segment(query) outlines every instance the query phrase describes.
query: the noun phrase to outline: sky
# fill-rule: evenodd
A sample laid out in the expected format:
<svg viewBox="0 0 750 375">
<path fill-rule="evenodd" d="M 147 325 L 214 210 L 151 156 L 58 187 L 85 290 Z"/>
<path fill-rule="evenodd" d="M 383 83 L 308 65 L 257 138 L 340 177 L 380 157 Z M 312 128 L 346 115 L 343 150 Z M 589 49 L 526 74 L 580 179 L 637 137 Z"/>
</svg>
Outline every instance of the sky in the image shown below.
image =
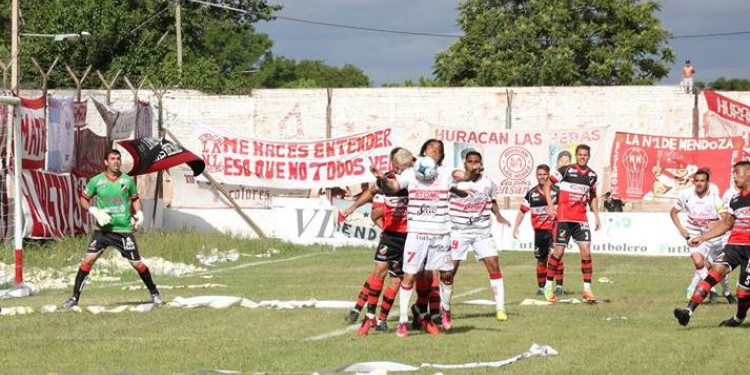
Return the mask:
<svg viewBox="0 0 750 375">
<path fill-rule="evenodd" d="M 337 28 L 300 23 L 277 19 L 271 22 L 257 24 L 257 31 L 267 33 L 274 42 L 272 53 L 297 60 L 307 59 L 320 60 L 335 66 L 352 64 L 362 69 L 370 78 L 375 87 L 385 83 L 400 83 L 407 79 L 417 80 L 420 76 L 432 77 L 432 66 L 437 53 L 447 48 L 458 39 L 437 37 L 402 35 Z M 377 28 L 443 34 L 462 34 L 462 30 L 456 26 L 459 0 L 268 0 L 268 4 L 283 4 L 285 8 L 276 15 L 321 22 Z M 729 78 L 750 78 L 750 34 L 707 38 L 674 39 L 669 42 L 677 56 L 670 73 L 660 84 L 675 84 L 679 82 L 680 69 L 686 59 L 690 59 L 696 70 L 696 80 L 710 81 L 722 76 Z M 676 36 L 721 32 L 750 31 L 747 18 L 750 13 L 750 0 L 661 0 L 662 11 L 657 13 L 664 27 Z"/>
</svg>

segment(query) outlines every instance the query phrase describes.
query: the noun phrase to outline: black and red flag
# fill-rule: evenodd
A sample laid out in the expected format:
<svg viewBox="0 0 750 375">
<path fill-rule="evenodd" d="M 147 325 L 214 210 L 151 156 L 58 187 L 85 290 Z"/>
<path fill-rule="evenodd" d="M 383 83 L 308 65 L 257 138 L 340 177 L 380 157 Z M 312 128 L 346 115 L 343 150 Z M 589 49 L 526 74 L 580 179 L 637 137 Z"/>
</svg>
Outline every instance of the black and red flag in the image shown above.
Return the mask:
<svg viewBox="0 0 750 375">
<path fill-rule="evenodd" d="M 134 176 L 156 172 L 170 168 L 180 164 L 188 164 L 196 177 L 205 170 L 205 164 L 204 160 L 193 153 L 178 145 L 165 139 L 151 138 L 139 138 L 136 139 L 121 141 L 117 143 L 130 153 L 133 158 L 133 169 L 127 174 Z"/>
</svg>

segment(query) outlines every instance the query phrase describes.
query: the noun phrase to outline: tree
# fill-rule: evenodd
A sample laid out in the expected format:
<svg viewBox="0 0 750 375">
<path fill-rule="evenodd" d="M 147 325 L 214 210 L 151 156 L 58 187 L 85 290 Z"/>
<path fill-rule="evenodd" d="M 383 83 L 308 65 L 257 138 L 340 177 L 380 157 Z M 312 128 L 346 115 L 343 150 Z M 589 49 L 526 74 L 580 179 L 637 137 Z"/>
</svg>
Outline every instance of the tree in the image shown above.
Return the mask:
<svg viewBox="0 0 750 375">
<path fill-rule="evenodd" d="M 42 2 L 21 2 L 23 21 L 22 32 L 51 34 L 87 31 L 93 36 L 76 44 L 56 43 L 50 39 L 22 38 L 21 71 L 22 87 L 38 87 L 38 75 L 29 58 L 34 56 L 43 67 L 49 67 L 56 57 L 60 59 L 59 64 L 67 64 L 80 72 L 88 66 L 112 74 L 118 70 L 131 77 L 148 76 L 152 81 L 172 86 L 181 82 L 180 87 L 219 93 L 244 93 L 256 87 L 268 87 L 263 80 L 256 76 L 263 67 L 276 60 L 271 52 L 272 42 L 268 35 L 256 32 L 254 26 L 257 22 L 273 20 L 273 15 L 282 6 L 268 5 L 262 0 L 222 0 L 222 4 L 233 8 L 248 9 L 247 14 L 184 1 L 182 7 L 183 57 L 183 71 L 181 80 L 177 64 L 174 7 L 174 0 L 49 0 Z M 3 34 L 0 44 L 0 54 L 4 60 L 9 60 L 10 22 L 10 1 L 0 2 L 0 30 Z M 356 67 L 330 68 L 320 61 L 313 64 L 319 71 L 344 80 L 336 85 L 356 85 L 345 80 L 357 75 L 352 68 L 369 84 L 369 79 Z M 65 70 L 57 68 L 48 83 L 49 88 L 73 86 Z M 311 77 L 307 74 L 295 73 L 288 80 L 275 82 L 273 87 L 280 87 L 302 77 L 320 84 L 329 83 L 329 78 Z M 86 88 L 99 87 L 99 80 L 93 77 L 85 81 Z M 124 83 L 120 80 L 117 87 L 122 88 Z"/>
<path fill-rule="evenodd" d="M 256 87 L 273 88 L 300 88 L 323 87 L 339 88 L 356 87 L 369 87 L 370 79 L 359 68 L 348 64 L 340 68 L 330 66 L 321 61 L 315 60 L 303 60 L 299 62 L 282 57 L 269 59 L 261 66 L 260 71 L 254 76 Z"/>
<path fill-rule="evenodd" d="M 750 91 L 750 80 L 746 79 L 735 78 L 731 79 L 727 79 L 723 77 L 719 77 L 719 78 L 713 81 L 706 84 L 706 83 L 700 81 L 696 82 L 696 88 L 704 89 L 703 88 L 714 90 L 727 91 Z"/>
<path fill-rule="evenodd" d="M 465 34 L 447 50 L 437 54 L 434 68 L 437 78 L 451 85 L 508 86 L 573 85 L 620 85 L 651 84 L 668 75 L 669 65 L 676 57 L 667 43 L 670 33 L 661 27 L 659 19 L 653 14 L 661 8 L 652 1 L 641 2 L 636 0 L 560 0 L 556 1 L 536 0 L 468 0 L 460 5 L 458 22 Z"/>
</svg>

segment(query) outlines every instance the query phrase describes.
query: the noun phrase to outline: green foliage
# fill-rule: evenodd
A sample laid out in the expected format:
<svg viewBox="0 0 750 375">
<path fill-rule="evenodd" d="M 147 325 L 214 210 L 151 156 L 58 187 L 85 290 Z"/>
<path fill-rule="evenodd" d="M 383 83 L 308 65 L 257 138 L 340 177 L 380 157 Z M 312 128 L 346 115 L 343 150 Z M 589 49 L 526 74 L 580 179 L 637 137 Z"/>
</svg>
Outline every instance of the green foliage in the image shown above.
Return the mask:
<svg viewBox="0 0 750 375">
<path fill-rule="evenodd" d="M 668 75 L 669 71 L 668 63 L 674 62 L 674 54 L 667 44 L 670 33 L 661 27 L 659 19 L 653 14 L 660 9 L 658 4 L 649 1 L 625 0 L 563 0 L 557 1 L 535 0 L 467 0 L 459 6 L 460 15 L 458 21 L 465 35 L 445 51 L 438 53 L 434 67 L 436 76 L 450 85 L 473 86 L 607 85 L 626 85 L 651 84 Z"/>
<path fill-rule="evenodd" d="M 720 77 L 712 82 L 707 83 L 700 81 L 696 82 L 695 87 L 701 89 L 705 88 L 707 89 L 723 91 L 750 91 L 750 80 L 737 78 L 727 79 L 724 77 Z"/>
<path fill-rule="evenodd" d="M 421 77 L 416 81 L 409 79 L 406 80 L 402 83 L 391 83 L 383 84 L 382 87 L 442 87 L 447 86 L 438 79 L 428 78 L 423 76 L 419 76 Z"/>
<path fill-rule="evenodd" d="M 359 68 L 348 64 L 338 68 L 327 65 L 322 61 L 304 60 L 299 62 L 281 57 L 267 60 L 253 78 L 257 87 L 274 88 L 301 88 L 324 87 L 338 88 L 357 87 L 366 87 L 370 85 L 370 80 Z"/>
<path fill-rule="evenodd" d="M 146 75 L 154 82 L 219 93 L 244 93 L 255 87 L 282 87 L 302 78 L 309 79 L 304 83 L 335 87 L 368 86 L 370 81 L 358 68 L 346 66 L 340 69 L 330 67 L 321 62 L 301 62 L 292 67 L 292 79 L 267 84 L 253 75 L 260 67 L 277 60 L 270 51 L 273 43 L 267 35 L 255 32 L 254 23 L 262 21 L 272 21 L 274 12 L 282 9 L 281 5 L 267 5 L 261 0 L 227 0 L 220 2 L 233 8 L 250 9 L 249 13 L 241 13 L 183 1 L 182 11 L 183 69 L 181 83 L 177 61 L 174 1 L 170 0 L 51 0 L 43 2 L 20 2 L 23 18 L 22 33 L 52 34 L 88 31 L 93 36 L 76 44 L 53 42 L 50 38 L 21 37 L 21 87 L 39 87 L 38 74 L 30 59 L 33 55 L 46 70 L 57 57 L 60 64 L 49 79 L 48 87 L 71 87 L 72 82 L 62 67 L 67 64 L 80 73 L 88 66 L 113 76 L 117 70 L 132 78 Z M 4 34 L 0 43 L 0 57 L 7 62 L 9 57 L 11 27 L 10 20 L 10 2 L 3 2 L 0 6 L 0 31 Z M 98 78 L 92 76 L 83 83 L 85 87 L 93 88 L 101 86 Z M 315 70 L 307 71 L 306 64 L 317 68 L 319 72 L 330 73 L 327 77 L 311 77 Z M 118 88 L 125 84 L 120 79 Z"/>
</svg>

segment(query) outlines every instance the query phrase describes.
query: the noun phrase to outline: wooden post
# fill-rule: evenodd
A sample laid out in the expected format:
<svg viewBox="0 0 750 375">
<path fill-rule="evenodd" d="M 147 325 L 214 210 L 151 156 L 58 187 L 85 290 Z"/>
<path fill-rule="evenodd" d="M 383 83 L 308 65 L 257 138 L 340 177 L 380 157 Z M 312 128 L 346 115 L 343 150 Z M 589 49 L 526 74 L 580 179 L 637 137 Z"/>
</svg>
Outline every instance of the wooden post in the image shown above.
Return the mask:
<svg viewBox="0 0 750 375">
<path fill-rule="evenodd" d="M 159 108 L 158 113 L 157 122 L 159 138 L 164 139 L 163 116 L 163 96 L 166 91 L 163 87 L 160 87 L 158 91 L 151 83 L 148 84 L 156 97 Z M 163 193 L 162 189 L 163 183 L 163 171 L 159 171 L 157 174 L 157 178 L 154 199 L 154 208 L 152 214 L 152 227 L 155 222 L 157 213 L 157 205 L 160 198 L 163 198 Z"/>
<path fill-rule="evenodd" d="M 31 57 L 32 62 L 39 71 L 42 87 L 42 92 L 44 99 L 44 107 L 45 119 L 47 116 L 46 112 L 48 107 L 47 100 L 47 85 L 48 79 L 58 61 L 58 58 L 55 59 L 49 69 L 45 72 L 35 58 Z"/>
<path fill-rule="evenodd" d="M 105 88 L 106 92 L 106 103 L 111 106 L 111 91 L 117 79 L 121 72 L 121 70 L 118 70 L 116 74 L 114 76 L 111 81 L 108 81 L 99 70 L 96 70 L 96 73 Z"/>
<path fill-rule="evenodd" d="M 506 89 L 507 106 L 506 109 L 506 124 L 505 129 L 510 130 L 512 127 L 512 102 L 514 94 L 513 90 Z M 507 195 L 504 198 L 504 206 L 505 210 L 510 209 L 510 199 Z"/>
<path fill-rule="evenodd" d="M 92 66 L 90 64 L 87 68 L 80 79 L 78 77 L 74 70 L 71 69 L 66 63 L 65 68 L 72 80 L 73 80 L 76 87 L 76 101 L 81 102 L 81 96 L 82 86 L 84 81 L 89 73 Z"/>
<path fill-rule="evenodd" d="M 3 78 L 2 83 L 3 89 L 8 89 L 8 73 L 9 65 L 6 65 L 4 61 L 0 60 L 0 68 L 2 68 L 3 72 Z"/>
<path fill-rule="evenodd" d="M 219 191 L 231 204 L 234 209 L 253 230 L 261 239 L 267 239 L 267 237 L 264 233 L 242 210 L 233 198 L 229 194 L 220 183 L 218 183 L 206 170 L 202 174 L 210 183 L 211 187 Z M 167 129 L 164 129 L 165 133 L 171 138 L 180 146 L 184 148 L 182 145 L 172 132 Z"/>
</svg>

